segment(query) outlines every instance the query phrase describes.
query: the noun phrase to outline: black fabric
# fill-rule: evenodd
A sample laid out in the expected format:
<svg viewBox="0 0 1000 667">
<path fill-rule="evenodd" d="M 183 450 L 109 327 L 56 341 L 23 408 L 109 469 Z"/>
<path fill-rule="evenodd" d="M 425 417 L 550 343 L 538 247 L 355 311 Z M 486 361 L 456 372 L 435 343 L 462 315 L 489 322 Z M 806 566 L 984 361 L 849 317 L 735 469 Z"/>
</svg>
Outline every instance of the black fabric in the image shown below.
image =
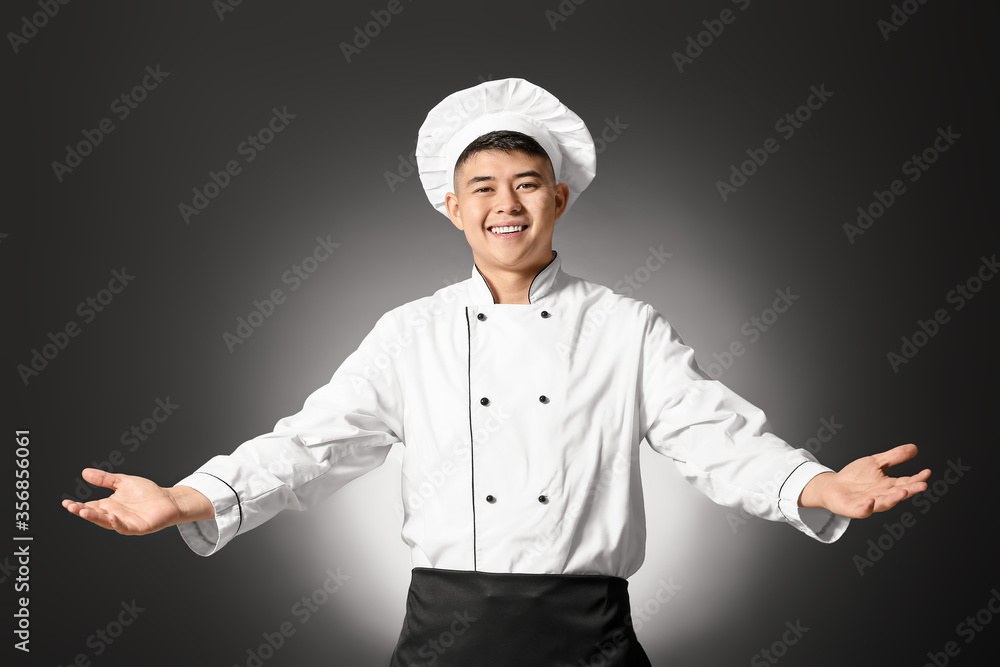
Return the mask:
<svg viewBox="0 0 1000 667">
<path fill-rule="evenodd" d="M 637 640 L 631 624 L 627 580 L 616 577 L 589 575 L 505 574 L 423 568 L 413 569 L 403 628 L 389 667 L 603 667 L 652 667 Z"/>
</svg>

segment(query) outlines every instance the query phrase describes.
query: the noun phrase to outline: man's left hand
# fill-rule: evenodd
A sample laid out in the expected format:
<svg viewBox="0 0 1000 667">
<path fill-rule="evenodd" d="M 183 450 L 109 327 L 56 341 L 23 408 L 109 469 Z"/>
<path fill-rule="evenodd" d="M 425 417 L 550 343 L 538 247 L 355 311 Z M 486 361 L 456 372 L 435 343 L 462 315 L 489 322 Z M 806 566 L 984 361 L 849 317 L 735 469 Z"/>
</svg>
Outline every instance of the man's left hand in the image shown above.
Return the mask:
<svg viewBox="0 0 1000 667">
<path fill-rule="evenodd" d="M 828 472 L 815 476 L 804 488 L 798 501 L 801 507 L 822 507 L 836 514 L 850 518 L 865 518 L 876 512 L 886 511 L 908 497 L 927 489 L 927 480 L 931 472 L 928 468 L 913 476 L 893 478 L 885 474 L 885 469 L 913 458 L 918 451 L 915 444 L 904 444 L 887 451 L 855 460 L 836 473 Z"/>
</svg>

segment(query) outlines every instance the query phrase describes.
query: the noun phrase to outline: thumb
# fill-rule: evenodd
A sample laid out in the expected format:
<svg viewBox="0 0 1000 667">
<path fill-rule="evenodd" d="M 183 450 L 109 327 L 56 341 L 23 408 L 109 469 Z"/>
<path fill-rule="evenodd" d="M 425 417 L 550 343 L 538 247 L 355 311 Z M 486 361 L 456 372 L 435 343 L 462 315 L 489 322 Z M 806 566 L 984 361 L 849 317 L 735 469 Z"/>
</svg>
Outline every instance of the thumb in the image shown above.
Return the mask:
<svg viewBox="0 0 1000 667">
<path fill-rule="evenodd" d="M 891 467 L 906 461 L 914 457 L 917 453 L 917 445 L 910 443 L 908 444 L 900 445 L 884 452 L 873 455 L 876 463 L 880 468 Z"/>
<path fill-rule="evenodd" d="M 85 468 L 82 472 L 83 479 L 89 483 L 97 486 L 112 489 L 116 489 L 121 475 L 107 472 L 96 468 Z"/>
</svg>

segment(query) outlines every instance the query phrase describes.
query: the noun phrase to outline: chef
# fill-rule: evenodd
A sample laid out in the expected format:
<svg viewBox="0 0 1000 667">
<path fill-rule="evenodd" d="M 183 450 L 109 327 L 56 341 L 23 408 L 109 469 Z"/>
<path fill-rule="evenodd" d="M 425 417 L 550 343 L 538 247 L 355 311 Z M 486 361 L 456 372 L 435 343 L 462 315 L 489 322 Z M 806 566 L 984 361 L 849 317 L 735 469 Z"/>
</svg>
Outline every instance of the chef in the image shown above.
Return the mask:
<svg viewBox="0 0 1000 667">
<path fill-rule="evenodd" d="M 405 512 L 401 536 L 411 550 L 413 570 L 402 631 L 391 666 L 601 665 L 630 667 L 650 664 L 631 627 L 627 580 L 643 563 L 646 528 L 638 458 L 641 441 L 674 460 L 685 479 L 715 501 L 770 520 L 786 522 L 818 541 L 831 542 L 841 537 L 851 518 L 864 518 L 926 488 L 929 469 L 911 477 L 889 478 L 884 469 L 915 456 L 914 444 L 856 460 L 837 474 L 769 432 L 763 412 L 702 371 L 669 322 L 651 306 L 562 271 L 562 256 L 552 248 L 554 227 L 595 175 L 595 146 L 585 123 L 547 91 L 522 79 L 505 79 L 453 93 L 431 110 L 419 132 L 417 155 L 421 180 L 430 203 L 464 233 L 475 259 L 469 279 L 387 312 L 326 384 L 309 396 L 300 412 L 279 421 L 272 432 L 244 443 L 229 456 L 217 456 L 170 489 L 141 478 L 87 469 L 85 480 L 115 490 L 110 498 L 86 503 L 63 502 L 70 512 L 123 534 L 140 534 L 177 524 L 185 543 L 205 557 L 284 510 L 308 508 L 384 461 L 393 444 L 404 443 L 401 481 Z"/>
</svg>

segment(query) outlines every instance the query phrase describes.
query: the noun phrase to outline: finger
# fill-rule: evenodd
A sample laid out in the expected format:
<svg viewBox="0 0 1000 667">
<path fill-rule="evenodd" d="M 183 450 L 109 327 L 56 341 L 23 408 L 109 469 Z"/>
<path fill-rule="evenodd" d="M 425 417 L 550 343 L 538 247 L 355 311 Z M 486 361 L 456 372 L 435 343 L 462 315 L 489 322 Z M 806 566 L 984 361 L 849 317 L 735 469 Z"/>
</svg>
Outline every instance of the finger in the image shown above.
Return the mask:
<svg viewBox="0 0 1000 667">
<path fill-rule="evenodd" d="M 874 512 L 881 512 L 889 510 L 908 496 L 906 489 L 897 489 L 889 493 L 885 494 L 877 499 L 875 505 Z"/>
<path fill-rule="evenodd" d="M 903 484 L 899 484 L 894 487 L 891 493 L 885 494 L 880 501 L 880 508 L 876 511 L 883 511 L 891 508 L 900 502 L 917 494 L 927 490 L 928 486 L 926 482 L 922 481 L 916 481 Z"/>
<path fill-rule="evenodd" d="M 109 528 L 121 534 L 126 534 L 126 529 L 124 524 L 118 516 L 109 512 L 107 519 Z"/>
<path fill-rule="evenodd" d="M 85 507 L 81 512 L 81 516 L 89 521 L 106 529 L 114 531 L 124 535 L 135 534 L 122 519 L 116 514 L 112 512 L 97 508 Z"/>
<path fill-rule="evenodd" d="M 909 497 L 927 490 L 929 485 L 925 482 L 914 482 L 908 484 L 903 487 L 907 492 L 907 497 Z"/>
<path fill-rule="evenodd" d="M 82 472 L 83 479 L 93 485 L 111 489 L 116 489 L 121 475 L 107 472 L 99 469 L 91 468 L 85 468 Z"/>
<path fill-rule="evenodd" d="M 916 445 L 911 443 L 898 446 L 890 450 L 873 455 L 877 465 L 882 468 L 890 467 L 911 459 L 917 454 L 917 449 Z"/>
<path fill-rule="evenodd" d="M 78 514 L 80 508 L 87 506 L 87 503 L 80 501 L 69 499 L 64 499 L 61 504 L 65 508 L 73 513 Z"/>
<path fill-rule="evenodd" d="M 915 475 L 899 477 L 900 478 L 893 478 L 896 486 L 909 486 L 920 483 L 924 483 L 929 477 L 931 472 L 928 468 Z"/>
<path fill-rule="evenodd" d="M 81 512 L 85 509 L 94 509 L 90 505 L 81 502 L 69 500 L 64 500 L 64 507 L 70 512 L 78 516 L 81 516 Z"/>
<path fill-rule="evenodd" d="M 855 508 L 853 514 L 849 517 L 859 519 L 868 517 L 875 511 L 876 505 L 876 500 L 873 498 L 869 498 L 860 502 Z"/>
<path fill-rule="evenodd" d="M 93 506 L 83 505 L 75 512 L 79 517 L 106 529 L 113 529 L 108 519 L 109 513 Z"/>
</svg>

